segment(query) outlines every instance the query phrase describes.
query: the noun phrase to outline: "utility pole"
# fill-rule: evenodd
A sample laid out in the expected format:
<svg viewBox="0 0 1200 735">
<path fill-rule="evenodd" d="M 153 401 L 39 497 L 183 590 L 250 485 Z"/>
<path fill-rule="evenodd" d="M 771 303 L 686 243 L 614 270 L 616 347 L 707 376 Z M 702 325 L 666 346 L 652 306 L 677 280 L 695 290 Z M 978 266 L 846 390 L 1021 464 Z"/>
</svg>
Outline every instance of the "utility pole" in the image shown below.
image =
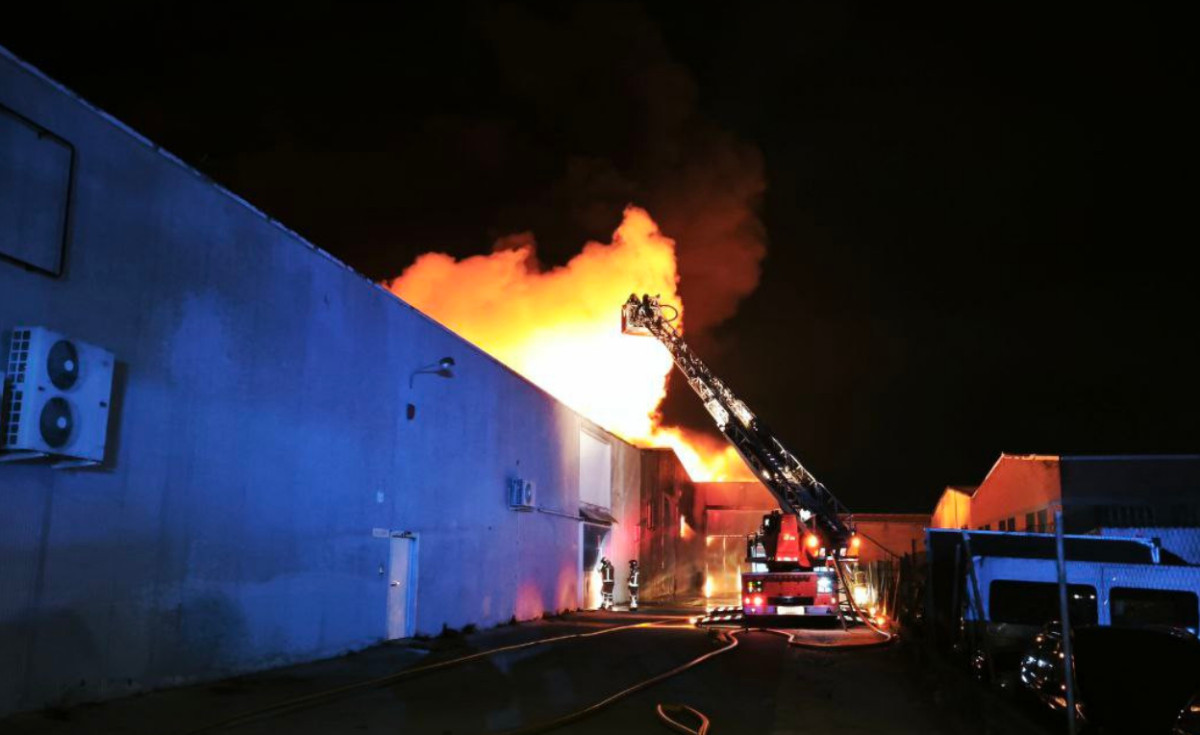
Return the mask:
<svg viewBox="0 0 1200 735">
<path fill-rule="evenodd" d="M 1057 509 L 1054 516 L 1055 520 L 1056 551 L 1062 637 L 1063 670 L 1066 689 L 1068 726 L 1069 735 L 1076 735 L 1077 730 L 1073 657 L 1065 560 L 1062 515 L 1061 509 Z"/>
</svg>

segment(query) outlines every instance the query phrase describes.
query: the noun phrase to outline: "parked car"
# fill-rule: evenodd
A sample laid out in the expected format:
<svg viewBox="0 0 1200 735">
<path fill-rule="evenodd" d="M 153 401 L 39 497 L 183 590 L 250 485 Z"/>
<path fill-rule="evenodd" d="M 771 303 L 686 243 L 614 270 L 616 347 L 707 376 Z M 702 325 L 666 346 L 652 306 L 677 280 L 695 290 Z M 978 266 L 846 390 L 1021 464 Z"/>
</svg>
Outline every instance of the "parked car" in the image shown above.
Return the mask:
<svg viewBox="0 0 1200 735">
<path fill-rule="evenodd" d="M 1185 733 L 1199 735 L 1200 706 L 1191 709 L 1200 699 L 1192 699 L 1200 690 L 1200 642 L 1187 630 L 1162 626 L 1152 627 L 1115 627 L 1088 625 L 1074 628 L 1071 639 L 1076 681 L 1076 718 L 1094 731 L 1106 733 Z M 1044 627 L 1020 663 L 1019 677 L 1023 687 L 1045 706 L 1059 712 L 1066 712 L 1067 696 L 1063 666 L 1064 656 L 1061 626 L 1054 621 Z"/>
</svg>

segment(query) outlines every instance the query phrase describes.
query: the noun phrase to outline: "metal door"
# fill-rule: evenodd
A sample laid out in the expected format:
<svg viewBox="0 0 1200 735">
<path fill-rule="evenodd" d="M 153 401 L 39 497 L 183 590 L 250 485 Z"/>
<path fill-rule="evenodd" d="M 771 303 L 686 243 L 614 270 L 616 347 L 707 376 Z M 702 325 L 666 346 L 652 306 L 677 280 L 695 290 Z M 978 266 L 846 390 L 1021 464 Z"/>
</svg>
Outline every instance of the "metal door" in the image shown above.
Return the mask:
<svg viewBox="0 0 1200 735">
<path fill-rule="evenodd" d="M 583 522 L 580 526 L 581 540 L 581 568 L 583 600 L 581 605 L 585 609 L 597 609 L 600 605 L 602 594 L 599 567 L 600 559 L 607 555 L 610 527 Z"/>
<path fill-rule="evenodd" d="M 411 533 L 397 533 L 391 536 L 390 543 L 389 586 L 387 600 L 387 639 L 407 638 L 413 636 L 415 623 L 416 539 Z"/>
</svg>

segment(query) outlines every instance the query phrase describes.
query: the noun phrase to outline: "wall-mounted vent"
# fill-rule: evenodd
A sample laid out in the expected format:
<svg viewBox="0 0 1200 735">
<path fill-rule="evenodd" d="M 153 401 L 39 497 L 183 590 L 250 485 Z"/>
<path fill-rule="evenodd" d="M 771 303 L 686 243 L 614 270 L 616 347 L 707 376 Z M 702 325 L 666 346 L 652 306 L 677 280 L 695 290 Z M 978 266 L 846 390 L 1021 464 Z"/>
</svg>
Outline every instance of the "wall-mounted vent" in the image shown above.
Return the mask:
<svg viewBox="0 0 1200 735">
<path fill-rule="evenodd" d="M 16 329 L 10 339 L 9 351 L 7 359 L 2 401 L 0 405 L 0 426 L 2 430 L 0 437 L 0 446 L 16 445 L 18 439 L 17 428 L 20 424 L 23 405 L 24 386 L 28 362 L 29 344 L 32 332 L 28 329 Z"/>
<path fill-rule="evenodd" d="M 535 490 L 534 485 L 531 481 L 527 481 L 520 478 L 513 478 L 509 480 L 508 491 L 508 504 L 511 509 L 527 511 L 535 509 Z"/>
<path fill-rule="evenodd" d="M 17 326 L 8 338 L 3 397 L 0 407 L 0 461 L 49 457 L 56 461 L 55 467 L 73 467 L 97 464 L 104 459 L 113 376 L 114 358 L 111 352 L 40 327 Z"/>
</svg>

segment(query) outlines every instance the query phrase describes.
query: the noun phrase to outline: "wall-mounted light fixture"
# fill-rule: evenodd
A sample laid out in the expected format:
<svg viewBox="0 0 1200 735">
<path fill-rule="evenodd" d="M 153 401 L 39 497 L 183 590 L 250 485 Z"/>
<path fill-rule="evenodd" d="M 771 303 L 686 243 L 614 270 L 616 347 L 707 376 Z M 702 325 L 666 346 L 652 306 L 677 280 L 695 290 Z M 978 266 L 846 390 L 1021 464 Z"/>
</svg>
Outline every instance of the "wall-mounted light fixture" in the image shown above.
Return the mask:
<svg viewBox="0 0 1200 735">
<path fill-rule="evenodd" d="M 410 375 L 410 390 L 413 386 L 413 382 L 416 376 L 420 374 L 430 374 L 437 375 L 444 378 L 451 378 L 455 376 L 452 370 L 456 363 L 453 358 L 448 356 L 440 359 L 437 363 L 433 363 L 419 368 Z"/>
</svg>

